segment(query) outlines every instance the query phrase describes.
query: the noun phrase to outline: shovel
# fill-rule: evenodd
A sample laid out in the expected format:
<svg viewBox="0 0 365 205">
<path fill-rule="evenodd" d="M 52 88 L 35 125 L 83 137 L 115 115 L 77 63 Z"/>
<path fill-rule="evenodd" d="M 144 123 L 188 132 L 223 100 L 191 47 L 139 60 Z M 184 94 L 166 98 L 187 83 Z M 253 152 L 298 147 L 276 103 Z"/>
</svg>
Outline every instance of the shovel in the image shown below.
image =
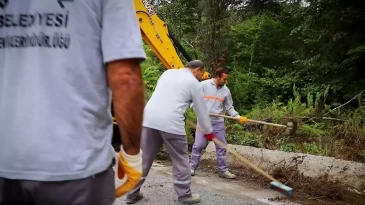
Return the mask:
<svg viewBox="0 0 365 205">
<path fill-rule="evenodd" d="M 252 122 L 253 123 L 266 125 L 280 127 L 285 128 L 285 130 L 284 134 L 286 135 L 290 135 L 294 134 L 297 129 L 297 122 L 293 121 L 291 121 L 287 122 L 287 125 L 278 124 L 266 122 L 264 121 L 260 121 L 256 120 L 248 119 L 248 122 Z M 235 117 L 224 115 L 209 113 L 210 116 L 219 117 L 228 118 L 226 119 L 240 120 L 240 118 L 239 117 Z"/>
<path fill-rule="evenodd" d="M 225 149 L 226 151 L 235 156 L 247 165 L 267 178 L 272 181 L 270 184 L 270 188 L 277 191 L 282 193 L 288 196 L 292 196 L 292 188 L 287 186 L 283 184 L 279 181 L 257 166 L 241 155 L 231 149 L 228 148 L 224 143 L 219 140 L 215 138 L 213 138 L 212 141 L 214 142 Z M 187 123 L 194 128 L 202 132 L 203 132 L 202 128 L 196 126 L 192 121 L 188 120 L 187 119 Z"/>
</svg>

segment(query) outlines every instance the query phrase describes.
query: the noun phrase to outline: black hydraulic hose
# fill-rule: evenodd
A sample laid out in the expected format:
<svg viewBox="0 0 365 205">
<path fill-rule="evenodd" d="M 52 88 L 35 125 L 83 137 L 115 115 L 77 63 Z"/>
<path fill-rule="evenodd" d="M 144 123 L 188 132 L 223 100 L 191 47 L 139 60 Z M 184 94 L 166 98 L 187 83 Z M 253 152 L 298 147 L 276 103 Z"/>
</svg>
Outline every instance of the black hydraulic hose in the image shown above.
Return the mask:
<svg viewBox="0 0 365 205">
<path fill-rule="evenodd" d="M 179 52 L 181 52 L 185 59 L 189 62 L 193 60 L 192 58 L 187 52 L 177 39 L 172 32 L 168 26 L 168 34 L 171 40 L 172 40 L 175 47 Z M 163 17 L 159 15 L 158 16 L 161 20 L 165 21 Z M 196 58 L 197 58 L 197 54 L 195 53 L 194 53 Z"/>
<path fill-rule="evenodd" d="M 188 62 L 192 61 L 192 58 L 191 57 L 186 51 L 180 43 L 173 34 L 169 28 L 168 27 L 168 32 L 169 36 L 177 48 L 182 54 Z"/>
</svg>

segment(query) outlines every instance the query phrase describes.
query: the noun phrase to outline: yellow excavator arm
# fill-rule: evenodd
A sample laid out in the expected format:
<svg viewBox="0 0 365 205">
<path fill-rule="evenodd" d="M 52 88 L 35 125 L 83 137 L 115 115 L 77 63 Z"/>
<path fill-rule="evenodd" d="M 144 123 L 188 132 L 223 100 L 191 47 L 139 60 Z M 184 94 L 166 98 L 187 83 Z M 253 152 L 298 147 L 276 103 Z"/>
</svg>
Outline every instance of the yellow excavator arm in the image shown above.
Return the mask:
<svg viewBox="0 0 365 205">
<path fill-rule="evenodd" d="M 163 64 L 166 69 L 177 69 L 184 68 L 184 65 L 177 52 L 174 46 L 175 45 L 178 49 L 188 61 L 192 60 L 191 58 L 172 34 L 169 30 L 167 25 L 156 13 L 152 6 L 148 0 L 134 0 L 134 4 L 142 35 L 142 37 L 155 54 Z M 201 80 L 205 80 L 210 78 L 210 74 L 207 72 L 205 72 Z"/>
<path fill-rule="evenodd" d="M 191 61 L 191 58 L 183 48 L 177 40 L 169 30 L 167 25 L 156 13 L 152 6 L 148 0 L 134 0 L 134 5 L 141 30 L 142 36 L 144 40 L 163 64 L 166 69 L 177 69 L 184 68 L 184 65 L 177 52 L 174 46 L 176 46 L 186 59 L 187 61 Z M 211 76 L 207 71 L 203 75 L 201 80 L 205 80 L 210 78 Z M 113 117 L 113 124 L 117 125 L 115 117 Z"/>
</svg>

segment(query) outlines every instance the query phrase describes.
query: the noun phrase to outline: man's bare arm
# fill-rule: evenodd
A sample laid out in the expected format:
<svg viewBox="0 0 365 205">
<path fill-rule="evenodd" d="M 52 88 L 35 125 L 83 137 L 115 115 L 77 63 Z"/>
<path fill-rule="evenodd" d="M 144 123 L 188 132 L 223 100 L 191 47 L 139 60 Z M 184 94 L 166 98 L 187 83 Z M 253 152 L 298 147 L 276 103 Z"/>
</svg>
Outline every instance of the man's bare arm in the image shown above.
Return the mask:
<svg viewBox="0 0 365 205">
<path fill-rule="evenodd" d="M 138 154 L 140 150 L 140 142 L 142 129 L 143 111 L 145 102 L 144 95 L 144 89 L 142 77 L 142 72 L 138 60 L 134 59 L 127 59 L 125 60 L 120 60 L 111 62 L 107 64 L 107 73 L 109 85 L 112 91 L 112 95 L 114 110 L 114 114 L 120 130 L 122 144 L 124 149 L 127 154 L 134 155 Z"/>
</svg>

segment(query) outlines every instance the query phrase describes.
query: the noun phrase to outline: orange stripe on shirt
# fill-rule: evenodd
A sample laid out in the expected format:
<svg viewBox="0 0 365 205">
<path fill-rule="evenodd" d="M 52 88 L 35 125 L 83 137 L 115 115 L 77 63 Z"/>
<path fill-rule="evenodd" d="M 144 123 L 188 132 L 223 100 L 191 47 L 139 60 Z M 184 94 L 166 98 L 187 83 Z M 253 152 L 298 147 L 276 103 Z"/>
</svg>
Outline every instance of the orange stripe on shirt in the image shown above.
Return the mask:
<svg viewBox="0 0 365 205">
<path fill-rule="evenodd" d="M 204 96 L 205 99 L 209 99 L 214 100 L 221 102 L 225 101 L 224 100 L 224 99 L 213 96 Z"/>
</svg>

